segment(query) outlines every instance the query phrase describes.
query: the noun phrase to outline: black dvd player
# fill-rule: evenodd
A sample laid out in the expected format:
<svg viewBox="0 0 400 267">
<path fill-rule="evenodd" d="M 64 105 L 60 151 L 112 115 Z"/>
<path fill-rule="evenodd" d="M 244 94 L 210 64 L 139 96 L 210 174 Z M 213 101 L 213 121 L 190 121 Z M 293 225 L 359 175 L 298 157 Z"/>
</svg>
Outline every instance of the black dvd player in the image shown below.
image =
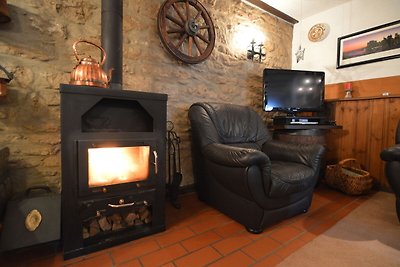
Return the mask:
<svg viewBox="0 0 400 267">
<path fill-rule="evenodd" d="M 330 123 L 329 119 L 327 117 L 323 117 L 303 116 L 305 117 L 297 116 L 274 116 L 273 121 L 274 125 L 322 125 L 320 124 L 325 125 Z"/>
</svg>

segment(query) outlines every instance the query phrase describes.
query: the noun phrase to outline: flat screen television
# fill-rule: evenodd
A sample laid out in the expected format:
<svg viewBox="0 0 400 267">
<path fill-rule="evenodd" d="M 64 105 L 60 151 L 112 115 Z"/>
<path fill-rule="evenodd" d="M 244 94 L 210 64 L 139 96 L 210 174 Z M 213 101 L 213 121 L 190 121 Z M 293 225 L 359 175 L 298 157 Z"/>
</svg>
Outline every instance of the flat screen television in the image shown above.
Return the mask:
<svg viewBox="0 0 400 267">
<path fill-rule="evenodd" d="M 279 111 L 294 115 L 298 112 L 318 112 L 323 110 L 324 104 L 325 73 L 318 71 L 291 70 L 281 69 L 274 69 L 266 68 L 263 72 L 263 91 L 264 95 L 263 102 L 263 111 Z"/>
</svg>

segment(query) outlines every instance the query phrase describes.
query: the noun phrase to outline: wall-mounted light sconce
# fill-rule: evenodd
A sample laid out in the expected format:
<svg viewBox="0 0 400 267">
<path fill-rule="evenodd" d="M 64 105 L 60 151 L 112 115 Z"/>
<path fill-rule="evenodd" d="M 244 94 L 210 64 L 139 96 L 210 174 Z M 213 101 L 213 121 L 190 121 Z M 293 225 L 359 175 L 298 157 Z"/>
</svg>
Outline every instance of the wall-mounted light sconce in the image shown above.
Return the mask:
<svg viewBox="0 0 400 267">
<path fill-rule="evenodd" d="M 261 63 L 265 58 L 266 56 L 265 49 L 263 43 L 256 44 L 255 40 L 253 39 L 250 44 L 249 48 L 247 51 L 247 59 Z"/>
</svg>

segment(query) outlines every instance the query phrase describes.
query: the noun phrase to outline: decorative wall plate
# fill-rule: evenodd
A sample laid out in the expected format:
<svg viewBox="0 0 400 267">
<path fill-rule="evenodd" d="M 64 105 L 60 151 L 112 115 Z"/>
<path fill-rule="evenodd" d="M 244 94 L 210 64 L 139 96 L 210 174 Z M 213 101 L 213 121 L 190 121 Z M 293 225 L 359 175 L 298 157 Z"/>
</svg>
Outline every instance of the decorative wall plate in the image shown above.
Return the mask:
<svg viewBox="0 0 400 267">
<path fill-rule="evenodd" d="M 309 40 L 313 42 L 316 42 L 321 41 L 326 38 L 329 32 L 329 25 L 325 23 L 318 23 L 320 24 L 316 24 L 310 28 L 308 35 Z"/>
<path fill-rule="evenodd" d="M 202 62 L 209 57 L 214 47 L 215 41 L 215 32 L 212 20 L 204 6 L 198 0 L 166 0 L 160 8 L 158 16 L 158 31 L 162 42 L 166 49 L 174 56 L 185 63 L 194 64 Z"/>
</svg>

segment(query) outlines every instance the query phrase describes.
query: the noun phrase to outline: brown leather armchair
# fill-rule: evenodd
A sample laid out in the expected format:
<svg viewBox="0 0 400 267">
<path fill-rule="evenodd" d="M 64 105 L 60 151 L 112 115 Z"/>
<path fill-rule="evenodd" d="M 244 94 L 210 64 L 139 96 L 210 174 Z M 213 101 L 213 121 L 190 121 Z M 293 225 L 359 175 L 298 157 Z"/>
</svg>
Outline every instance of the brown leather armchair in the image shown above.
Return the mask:
<svg viewBox="0 0 400 267">
<path fill-rule="evenodd" d="M 385 149 L 381 152 L 380 156 L 382 160 L 386 161 L 385 168 L 385 174 L 390 185 L 396 197 L 396 206 L 397 216 L 400 223 L 400 120 L 397 126 L 397 129 L 395 139 L 395 145 Z"/>
<path fill-rule="evenodd" d="M 306 145 L 286 143 L 273 140 L 260 116 L 251 108 L 237 105 L 216 103 L 194 103 L 189 110 L 189 117 L 191 124 L 193 169 L 194 169 L 195 186 L 199 199 L 216 208 L 245 226 L 248 231 L 254 233 L 261 233 L 265 227 L 302 212 L 306 212 L 311 204 L 313 191 L 318 179 L 321 162 L 326 149 L 320 145 Z"/>
</svg>

